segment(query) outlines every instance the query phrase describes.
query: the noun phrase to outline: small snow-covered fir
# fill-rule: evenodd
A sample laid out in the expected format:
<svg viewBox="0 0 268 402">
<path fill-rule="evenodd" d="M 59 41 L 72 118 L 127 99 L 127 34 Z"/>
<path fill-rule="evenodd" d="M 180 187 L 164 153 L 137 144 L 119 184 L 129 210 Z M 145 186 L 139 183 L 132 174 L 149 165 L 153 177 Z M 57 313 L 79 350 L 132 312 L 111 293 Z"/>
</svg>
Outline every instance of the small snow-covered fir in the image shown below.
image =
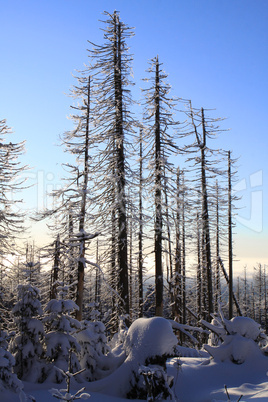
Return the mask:
<svg viewBox="0 0 268 402">
<path fill-rule="evenodd" d="M 46 351 L 46 355 L 49 362 L 53 362 L 54 370 L 51 370 L 48 379 L 55 382 L 63 382 L 64 377 L 58 368 L 67 371 L 68 369 L 69 353 L 71 353 L 71 367 L 74 372 L 80 370 L 80 365 L 76 354 L 80 351 L 80 346 L 74 335 L 75 331 L 81 328 L 81 323 L 71 316 L 72 313 L 79 309 L 73 300 L 66 299 L 68 292 L 68 286 L 58 286 L 59 294 L 59 299 L 53 299 L 48 302 L 45 308 L 45 314 L 44 321 L 47 331 L 45 338 Z"/>
<path fill-rule="evenodd" d="M 42 313 L 42 309 L 40 301 L 40 294 L 38 289 L 29 283 L 22 285 L 18 285 L 17 291 L 18 295 L 17 298 L 18 300 L 13 309 L 14 321 L 17 329 L 15 337 L 12 340 L 10 344 L 10 351 L 14 354 L 15 360 L 14 370 L 20 379 L 22 379 L 34 382 L 43 381 L 45 377 L 45 369 L 46 363 L 44 359 L 43 341 L 44 331 L 43 325 L 39 318 Z"/>
<path fill-rule="evenodd" d="M 108 366 L 109 357 L 106 355 L 111 351 L 107 344 L 107 339 L 105 335 L 105 327 L 103 323 L 99 321 L 90 321 L 84 320 L 81 325 L 82 326 L 81 331 L 77 331 L 76 337 L 81 347 L 79 354 L 79 359 L 82 370 L 85 368 L 83 375 L 88 381 L 93 381 L 102 378 L 109 373 L 109 364 Z"/>
<path fill-rule="evenodd" d="M 9 390 L 16 393 L 20 392 L 23 388 L 23 383 L 19 380 L 17 376 L 13 371 L 13 367 L 15 363 L 15 359 L 12 354 L 3 347 L 0 347 L 0 392 L 4 392 L 5 390 Z"/>
</svg>

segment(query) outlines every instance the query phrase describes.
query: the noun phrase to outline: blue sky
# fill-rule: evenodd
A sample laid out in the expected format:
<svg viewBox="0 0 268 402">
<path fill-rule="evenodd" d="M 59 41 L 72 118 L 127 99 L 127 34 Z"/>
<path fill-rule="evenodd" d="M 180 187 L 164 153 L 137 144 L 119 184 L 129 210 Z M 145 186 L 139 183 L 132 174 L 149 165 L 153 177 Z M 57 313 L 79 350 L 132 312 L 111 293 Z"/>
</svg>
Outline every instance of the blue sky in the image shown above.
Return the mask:
<svg viewBox="0 0 268 402">
<path fill-rule="evenodd" d="M 72 75 L 76 69 L 82 69 L 87 60 L 88 40 L 99 44 L 103 42 L 101 27 L 102 12 L 118 10 L 123 21 L 130 26 L 135 27 L 135 37 L 128 42 L 134 57 L 133 70 L 136 86 L 133 92 L 134 98 L 139 97 L 142 77 L 146 76 L 147 61 L 158 54 L 169 76 L 168 80 L 172 87 L 174 96 L 191 99 L 194 107 L 216 108 L 215 116 L 226 117 L 223 127 L 232 129 L 218 140 L 215 146 L 232 150 L 235 157 L 239 157 L 239 179 L 241 200 L 235 239 L 236 252 L 241 264 L 258 262 L 268 263 L 268 216 L 266 208 L 268 195 L 267 128 L 266 124 L 268 83 L 267 76 L 268 68 L 268 2 L 264 0 L 163 0 L 108 1 L 74 0 L 12 0 L 1 2 L 0 46 L 1 50 L 0 77 L 1 86 L 0 107 L 0 119 L 5 118 L 14 131 L 14 141 L 26 140 L 27 153 L 22 160 L 33 168 L 30 173 L 33 183 L 39 177 L 39 186 L 27 191 L 25 198 L 27 207 L 32 208 L 45 203 L 44 191 L 53 187 L 62 174 L 61 165 L 67 156 L 59 146 L 59 135 L 73 126 L 67 119 L 72 101 L 67 95 L 75 81 Z M 37 237 L 41 239 L 40 228 Z"/>
</svg>

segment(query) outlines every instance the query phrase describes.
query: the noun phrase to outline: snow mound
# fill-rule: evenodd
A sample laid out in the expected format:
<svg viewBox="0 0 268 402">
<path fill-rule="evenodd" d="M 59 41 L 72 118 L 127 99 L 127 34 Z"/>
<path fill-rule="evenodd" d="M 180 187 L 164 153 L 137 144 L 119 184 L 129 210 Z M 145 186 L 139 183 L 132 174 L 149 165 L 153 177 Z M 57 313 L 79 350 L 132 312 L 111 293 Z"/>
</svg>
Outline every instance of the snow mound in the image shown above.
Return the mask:
<svg viewBox="0 0 268 402">
<path fill-rule="evenodd" d="M 131 325 L 128 331 L 124 346 L 127 355 L 132 359 L 145 362 L 148 358 L 156 356 L 169 355 L 174 354 L 174 349 L 178 342 L 176 337 L 173 332 L 172 327 L 169 321 L 161 317 L 154 317 L 152 318 L 139 318 Z"/>
<path fill-rule="evenodd" d="M 238 316 L 231 319 L 230 321 L 226 320 L 224 322 L 226 326 L 227 331 L 231 334 L 238 334 L 246 338 L 247 338 L 254 340 L 255 342 L 260 335 L 261 333 L 261 326 L 251 318 L 247 317 Z"/>
<path fill-rule="evenodd" d="M 125 397 L 131 390 L 135 383 L 135 379 L 140 377 L 139 370 L 141 366 L 146 365 L 149 360 L 158 357 L 168 356 L 173 354 L 177 343 L 177 339 L 173 332 L 171 324 L 168 320 L 160 317 L 155 317 L 151 318 L 140 318 L 133 322 L 129 329 L 123 346 L 126 358 L 122 364 L 110 375 L 101 380 L 90 383 L 87 388 L 90 392 L 98 392 L 114 396 Z"/>
<path fill-rule="evenodd" d="M 199 350 L 192 348 L 186 347 L 179 345 L 177 345 L 175 351 L 176 356 L 183 357 L 208 357 L 209 355 L 208 353 L 203 350 Z"/>
<path fill-rule="evenodd" d="M 222 311 L 220 309 L 220 317 L 214 319 L 212 323 L 203 322 L 211 331 L 213 335 L 210 340 L 210 344 L 204 346 L 204 349 L 216 360 L 223 362 L 228 360 L 237 364 L 241 364 L 247 361 L 252 361 L 257 356 L 263 355 L 263 352 L 259 346 L 258 341 L 267 339 L 261 330 L 261 326 L 252 319 L 247 317 L 235 317 L 230 320 L 224 318 Z"/>
<path fill-rule="evenodd" d="M 258 356 L 263 355 L 257 344 L 251 339 L 246 338 L 238 334 L 237 334 L 227 336 L 224 342 L 220 346 L 216 347 L 211 346 L 207 345 L 204 346 L 205 350 L 216 360 L 223 362 L 229 360 L 237 364 L 242 364 L 247 360 L 254 359 Z"/>
</svg>

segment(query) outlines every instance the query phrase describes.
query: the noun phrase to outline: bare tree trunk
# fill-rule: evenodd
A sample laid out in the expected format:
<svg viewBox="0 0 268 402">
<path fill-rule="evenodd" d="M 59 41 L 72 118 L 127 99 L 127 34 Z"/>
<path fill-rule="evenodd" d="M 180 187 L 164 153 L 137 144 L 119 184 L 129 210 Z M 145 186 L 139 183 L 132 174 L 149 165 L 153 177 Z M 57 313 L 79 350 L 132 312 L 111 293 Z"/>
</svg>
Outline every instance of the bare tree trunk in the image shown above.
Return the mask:
<svg viewBox="0 0 268 402">
<path fill-rule="evenodd" d="M 111 255 L 110 259 L 111 263 L 111 286 L 113 289 L 117 289 L 118 282 L 118 278 L 116 267 L 116 245 L 117 241 L 116 226 L 116 188 L 115 184 L 113 180 L 111 184 L 112 185 L 111 194 L 112 199 L 111 200 L 112 207 L 111 216 Z M 116 308 L 116 297 L 114 292 L 113 292 L 111 298 L 112 296 L 112 305 L 113 311 L 117 311 Z M 112 174 L 113 179 L 114 179 L 115 179 L 115 161 L 113 161 Z M 115 138 L 113 138 L 113 150 L 115 154 Z"/>
<path fill-rule="evenodd" d="M 213 310 L 212 282 L 211 252 L 210 238 L 209 225 L 208 200 L 207 192 L 206 173 L 206 163 L 205 159 L 206 143 L 206 131 L 204 113 L 203 107 L 201 110 L 202 116 L 203 137 L 203 141 L 200 145 L 201 155 L 201 175 L 202 197 L 202 211 L 203 233 L 203 237 L 205 250 L 206 269 L 207 281 L 207 285 L 208 315 L 207 319 L 210 321 Z"/>
<path fill-rule="evenodd" d="M 220 267 L 221 267 L 225 278 L 228 285 L 229 285 L 229 278 L 227 273 L 224 267 L 224 266 L 223 262 L 221 258 L 219 258 Z M 234 293 L 232 294 L 233 296 L 233 300 L 235 304 L 237 311 L 238 315 L 242 316 L 242 313 L 238 302 L 236 297 Z"/>
<path fill-rule="evenodd" d="M 267 286 L 266 279 L 267 281 L 266 276 L 266 266 L 264 263 L 264 306 L 265 318 L 264 316 L 265 320 L 265 331 L 267 335 L 268 328 L 268 324 L 267 309 Z"/>
<path fill-rule="evenodd" d="M 52 278 L 51 295 L 51 299 L 56 299 L 57 297 L 57 290 L 58 284 L 57 282 L 59 278 L 59 274 L 60 258 L 60 239 L 58 234 L 55 243 L 55 248 L 54 261 Z"/>
<path fill-rule="evenodd" d="M 244 293 L 243 302 L 244 310 L 244 314 L 247 318 L 248 314 L 248 291 L 247 274 L 247 268 L 248 267 L 244 266 Z"/>
<path fill-rule="evenodd" d="M 197 259 L 198 257 L 197 265 L 197 306 L 198 316 L 200 320 L 202 316 L 202 278 L 201 259 L 201 245 L 200 247 L 201 241 L 200 230 L 199 226 L 200 220 L 198 212 L 196 217 L 197 223 Z"/>
<path fill-rule="evenodd" d="M 73 284 L 75 280 L 74 277 L 75 268 L 76 270 L 75 257 L 74 248 L 72 244 L 74 236 L 73 218 L 72 211 L 69 210 L 68 223 L 68 227 L 69 245 L 70 259 L 69 280 L 69 285 L 71 285 L 69 289 L 69 296 L 71 300 L 75 300 L 76 294 L 76 286 L 71 284 Z"/>
<path fill-rule="evenodd" d="M 139 245 L 138 264 L 138 282 L 139 304 L 139 317 L 143 317 L 143 210 L 142 197 L 143 175 L 143 162 L 142 157 L 143 159 L 142 137 L 142 130 L 140 130 L 140 152 L 139 181 L 139 230 L 138 241 Z"/>
<path fill-rule="evenodd" d="M 162 167 L 161 160 L 160 118 L 160 105 L 159 82 L 159 63 L 157 57 L 156 61 L 155 88 L 155 210 L 156 214 L 155 221 L 155 275 L 156 309 L 156 316 L 163 316 L 163 278 L 162 255 L 162 213 L 161 190 Z"/>
<path fill-rule="evenodd" d="M 258 264 L 259 278 L 258 295 L 259 299 L 258 304 L 259 304 L 258 308 L 259 316 L 258 320 L 260 325 L 262 325 L 262 300 L 263 296 L 262 283 L 262 265 L 260 264 Z"/>
<path fill-rule="evenodd" d="M 175 286 L 174 292 L 175 304 L 174 311 L 175 319 L 176 317 L 180 323 L 182 319 L 182 266 L 181 243 L 181 228 L 180 230 L 181 222 L 181 194 L 180 187 L 181 189 L 180 177 L 181 173 L 179 167 L 177 170 L 177 195 L 176 228 L 176 239 L 175 262 L 175 279 L 174 288 Z"/>
<path fill-rule="evenodd" d="M 89 143 L 89 129 L 90 107 L 90 78 L 89 76 L 87 89 L 86 114 L 85 142 L 84 151 L 84 168 L 83 177 L 84 181 L 83 184 L 81 204 L 79 220 L 79 248 L 78 271 L 78 277 L 77 292 L 76 303 L 80 309 L 76 313 L 76 317 L 80 322 L 82 319 L 83 306 L 84 290 L 84 283 L 85 261 L 85 253 L 86 247 L 85 240 L 86 242 L 85 229 L 86 201 L 87 196 L 88 180 L 88 161 L 89 157 L 88 153 Z"/>
<path fill-rule="evenodd" d="M 233 258 L 232 237 L 232 202 L 231 193 L 232 189 L 231 180 L 231 162 L 230 151 L 228 151 L 228 242 L 229 264 L 229 318 L 230 320 L 233 316 Z"/>
<path fill-rule="evenodd" d="M 220 251 L 220 234 L 219 229 L 220 231 L 219 224 L 219 188 L 217 180 L 216 183 L 216 284 L 215 305 L 215 310 L 217 313 L 218 309 L 218 305 L 221 300 L 221 292 L 220 273 L 220 267 L 219 263 Z"/>
<path fill-rule="evenodd" d="M 237 280 L 237 289 L 236 294 L 237 292 L 237 299 L 239 304 L 240 302 L 240 278 L 238 275 Z"/>
<path fill-rule="evenodd" d="M 125 195 L 125 167 L 124 144 L 123 117 L 123 104 L 122 87 L 121 64 L 121 24 L 118 20 L 118 16 L 114 12 L 114 86 L 115 90 L 114 95 L 116 109 L 115 118 L 115 131 L 117 158 L 116 164 L 117 172 L 117 199 L 118 225 L 118 263 L 119 267 L 118 288 L 120 298 L 119 302 L 123 313 L 129 314 L 129 299 L 128 276 L 127 236 L 126 196 Z"/>
<path fill-rule="evenodd" d="M 255 304 L 255 288 L 253 282 L 251 285 L 251 298 L 252 310 L 252 314 L 251 312 L 252 317 L 250 317 L 254 320 L 256 320 Z"/>
<path fill-rule="evenodd" d="M 207 266 L 206 262 L 205 241 L 205 235 L 203 230 L 203 226 L 204 224 L 202 220 L 201 222 L 202 226 L 201 237 L 201 252 L 202 270 L 201 268 L 202 276 L 202 318 L 208 321 L 209 320 L 208 313 L 208 302 L 207 281 Z"/>
<path fill-rule="evenodd" d="M 129 235 L 129 312 L 130 324 L 133 320 L 133 296 L 135 292 L 133 291 L 134 287 L 133 278 L 133 223 L 132 216 L 133 210 L 132 212 L 132 207 L 130 207 L 130 216 Z"/>
<path fill-rule="evenodd" d="M 98 268 L 96 268 L 95 285 L 95 303 L 98 304 L 100 303 L 100 274 Z M 99 247 L 98 240 L 97 238 L 96 251 L 96 262 L 99 266 Z"/>
<path fill-rule="evenodd" d="M 165 210 L 166 208 L 165 214 L 166 218 L 167 234 L 168 251 L 167 268 L 167 281 L 170 282 L 170 279 L 171 281 L 173 275 L 172 264 L 172 257 L 171 238 L 170 229 L 169 210 L 168 200 L 167 185 L 167 179 L 165 169 L 164 167 L 164 186 L 165 206 Z"/>
<path fill-rule="evenodd" d="M 186 256 L 185 237 L 185 191 L 184 174 L 182 174 L 182 323 L 186 325 Z"/>
<path fill-rule="evenodd" d="M 163 167 L 164 175 L 163 179 L 164 181 L 164 185 L 165 207 L 165 213 L 166 221 L 167 237 L 166 258 L 166 275 L 169 291 L 169 295 L 170 301 L 172 306 L 174 306 L 174 293 L 172 289 L 173 270 L 172 257 L 172 247 L 170 226 L 169 211 L 168 194 L 167 183 L 168 177 L 167 179 L 165 166 Z"/>
</svg>

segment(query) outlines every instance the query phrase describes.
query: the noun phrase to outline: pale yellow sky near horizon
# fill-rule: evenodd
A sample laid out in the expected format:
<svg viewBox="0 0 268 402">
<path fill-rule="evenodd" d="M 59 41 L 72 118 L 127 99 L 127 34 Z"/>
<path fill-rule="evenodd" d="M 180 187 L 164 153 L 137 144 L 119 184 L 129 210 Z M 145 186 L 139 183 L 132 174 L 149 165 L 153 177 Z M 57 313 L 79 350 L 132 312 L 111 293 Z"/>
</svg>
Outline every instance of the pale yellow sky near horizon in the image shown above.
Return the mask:
<svg viewBox="0 0 268 402">
<path fill-rule="evenodd" d="M 249 276 L 253 274 L 254 270 L 258 263 L 264 264 L 268 266 L 268 250 L 266 247 L 267 241 L 263 233 L 257 233 L 250 230 L 245 230 L 244 232 L 234 233 L 234 259 L 233 266 L 234 278 L 244 275 L 244 267 L 247 266 L 247 273 Z M 40 222 L 34 225 L 31 234 L 28 238 L 23 240 L 22 244 L 26 244 L 28 240 L 31 245 L 34 241 L 35 247 L 40 247 L 46 244 L 52 243 L 53 241 L 45 222 Z M 187 258 L 188 266 L 189 270 L 192 270 L 192 265 L 194 261 L 192 257 L 188 255 Z M 153 267 L 153 259 L 149 258 L 147 261 L 147 266 L 152 265 Z M 228 264 L 225 260 L 225 267 L 228 273 Z"/>
</svg>

